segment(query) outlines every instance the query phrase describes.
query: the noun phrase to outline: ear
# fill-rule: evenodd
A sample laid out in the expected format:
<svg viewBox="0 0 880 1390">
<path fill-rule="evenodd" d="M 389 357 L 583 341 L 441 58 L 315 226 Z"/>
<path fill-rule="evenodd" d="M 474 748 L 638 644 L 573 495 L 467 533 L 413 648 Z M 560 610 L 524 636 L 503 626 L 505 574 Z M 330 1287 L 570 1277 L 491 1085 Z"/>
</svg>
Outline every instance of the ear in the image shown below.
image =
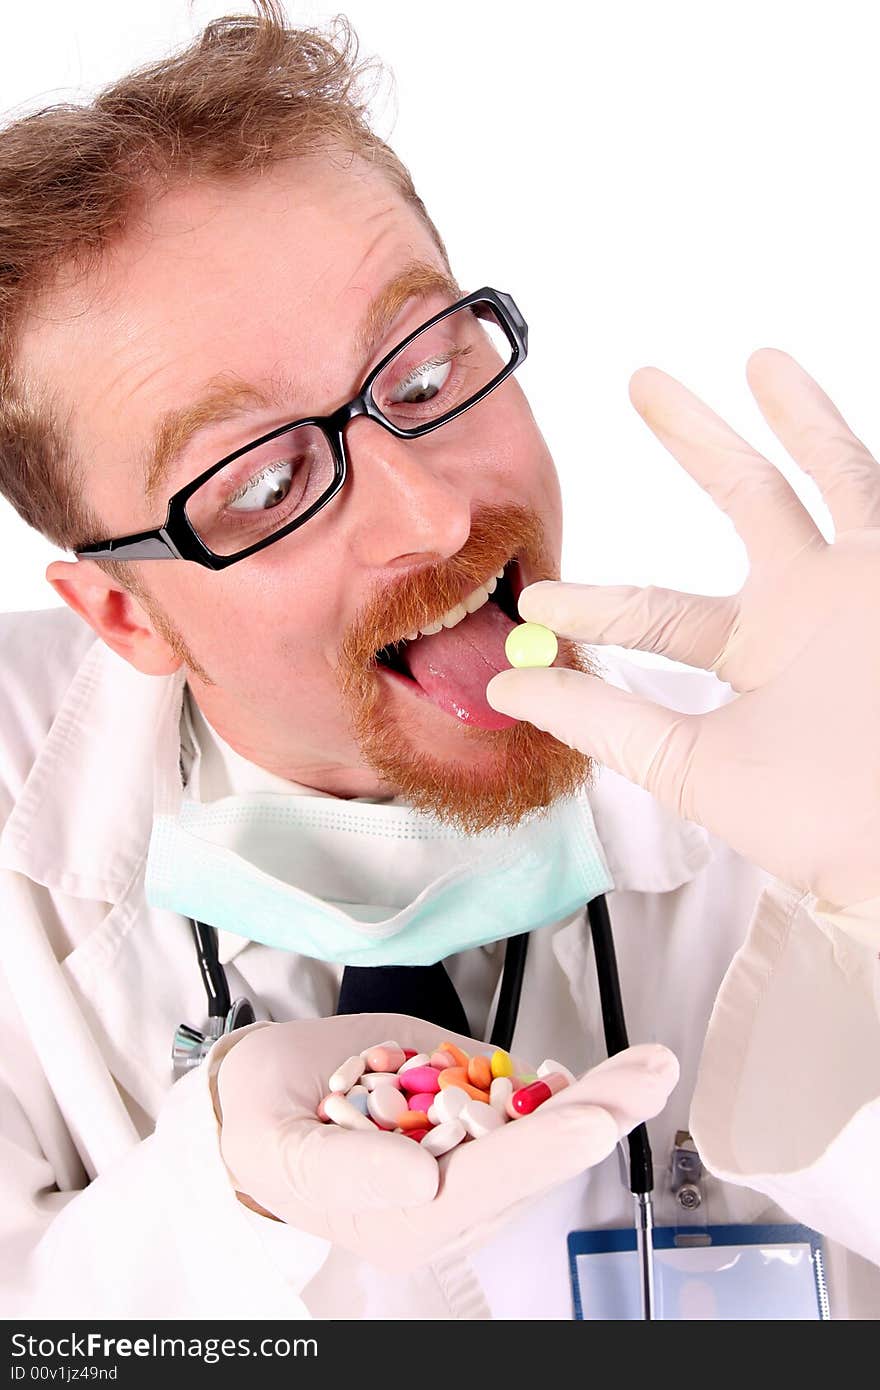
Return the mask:
<svg viewBox="0 0 880 1390">
<path fill-rule="evenodd" d="M 180 668 L 182 660 L 155 628 L 148 612 L 128 590 L 122 588 L 93 561 L 52 561 L 46 571 L 46 579 L 63 601 L 85 620 L 108 646 L 142 673 L 154 675 L 168 675 Z"/>
</svg>

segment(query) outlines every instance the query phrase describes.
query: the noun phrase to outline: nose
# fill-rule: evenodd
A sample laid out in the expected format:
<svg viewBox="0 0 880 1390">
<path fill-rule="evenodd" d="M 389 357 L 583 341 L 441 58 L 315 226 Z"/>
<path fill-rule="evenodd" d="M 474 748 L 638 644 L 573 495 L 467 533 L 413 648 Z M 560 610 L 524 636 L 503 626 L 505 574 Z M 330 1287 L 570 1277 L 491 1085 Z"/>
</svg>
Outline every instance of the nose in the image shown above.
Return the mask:
<svg viewBox="0 0 880 1390">
<path fill-rule="evenodd" d="M 345 434 L 351 472 L 344 489 L 351 527 L 351 548 L 355 559 L 368 568 L 395 566 L 404 568 L 448 558 L 463 547 L 471 530 L 471 497 L 466 460 L 457 469 L 450 466 L 449 453 L 429 435 L 415 440 L 399 440 L 372 420 L 353 420 Z M 447 459 L 442 469 L 439 460 Z"/>
</svg>

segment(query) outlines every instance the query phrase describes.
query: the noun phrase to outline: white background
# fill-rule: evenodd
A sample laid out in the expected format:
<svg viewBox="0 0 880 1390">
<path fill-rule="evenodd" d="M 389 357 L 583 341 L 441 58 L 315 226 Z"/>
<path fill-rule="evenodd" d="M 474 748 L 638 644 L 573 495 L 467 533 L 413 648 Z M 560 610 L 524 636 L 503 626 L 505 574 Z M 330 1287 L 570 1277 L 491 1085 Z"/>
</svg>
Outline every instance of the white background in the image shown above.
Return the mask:
<svg viewBox="0 0 880 1390">
<path fill-rule="evenodd" d="M 656 583 L 713 594 L 737 590 L 747 570 L 745 552 L 728 521 L 651 434 L 628 401 L 628 378 L 639 365 L 656 364 L 684 382 L 791 476 L 829 537 L 831 527 L 814 485 L 792 465 L 760 415 L 743 375 L 749 352 L 763 344 L 786 348 L 818 379 L 869 446 L 880 447 L 878 369 L 878 78 L 874 3 L 790 1 L 616 0 L 615 4 L 449 0 L 434 5 L 351 0 L 344 7 L 367 53 L 379 55 L 393 72 L 397 93 L 377 105 L 377 127 L 403 158 L 448 245 L 456 275 L 467 289 L 488 282 L 513 293 L 530 323 L 530 357 L 520 376 L 559 467 L 567 507 L 564 577 L 594 583 Z M 8 5 L 0 54 L 0 90 L 8 113 L 78 96 L 185 41 L 207 18 L 248 5 L 160 0 L 137 6 L 101 0 L 43 0 L 32 6 Z M 0 501 L 0 610 L 46 607 L 56 602 L 42 572 L 54 552 Z M 333 9 L 289 0 L 292 22 L 326 21 Z"/>
</svg>

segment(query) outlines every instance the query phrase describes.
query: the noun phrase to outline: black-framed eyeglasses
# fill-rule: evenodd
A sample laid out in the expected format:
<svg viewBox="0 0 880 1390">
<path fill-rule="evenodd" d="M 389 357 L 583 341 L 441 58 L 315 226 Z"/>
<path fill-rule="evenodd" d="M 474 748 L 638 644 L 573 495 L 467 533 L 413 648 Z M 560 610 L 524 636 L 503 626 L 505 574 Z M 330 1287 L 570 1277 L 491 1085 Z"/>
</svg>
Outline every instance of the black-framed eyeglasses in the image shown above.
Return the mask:
<svg viewBox="0 0 880 1390">
<path fill-rule="evenodd" d="M 308 522 L 342 489 L 350 466 L 343 432 L 350 421 L 364 415 L 401 439 L 418 438 L 452 421 L 484 398 L 507 379 L 527 356 L 528 327 L 510 295 L 485 286 L 440 312 L 411 333 L 371 370 L 357 396 L 328 416 L 300 419 L 275 429 L 220 460 L 171 496 L 163 527 L 85 546 L 74 551 L 78 558 L 125 560 L 184 559 L 218 571 L 268 546 Z"/>
</svg>

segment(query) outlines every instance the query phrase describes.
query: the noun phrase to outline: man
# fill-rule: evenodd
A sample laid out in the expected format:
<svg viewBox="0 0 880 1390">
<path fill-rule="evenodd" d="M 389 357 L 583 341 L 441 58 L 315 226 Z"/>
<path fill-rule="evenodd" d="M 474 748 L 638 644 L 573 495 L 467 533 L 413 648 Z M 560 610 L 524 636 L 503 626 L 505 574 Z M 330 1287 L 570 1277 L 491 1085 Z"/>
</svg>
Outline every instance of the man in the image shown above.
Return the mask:
<svg viewBox="0 0 880 1390">
<path fill-rule="evenodd" d="M 717 994 L 690 1125 L 710 1173 L 698 1185 L 708 1223 L 805 1220 L 826 1234 L 834 1315 L 868 1317 L 877 1306 L 877 1222 L 858 1203 L 868 1186 L 875 1019 L 870 994 L 870 918 L 846 911 L 877 896 L 862 816 L 852 834 L 794 835 L 810 866 L 772 838 L 742 835 L 741 731 L 726 713 L 754 707 L 707 676 L 606 669 L 566 639 L 553 672 L 498 675 L 523 588 L 558 576 L 562 508 L 553 464 L 513 373 L 526 348 L 524 320 L 506 293 L 463 291 L 405 169 L 365 126 L 349 54 L 260 6 L 260 19 L 220 21 L 184 54 L 119 82 L 90 107 L 55 111 L 10 127 L 0 137 L 3 291 L 2 488 L 24 517 L 79 558 L 50 564 L 47 578 L 72 611 L 7 619 L 4 635 L 3 842 L 5 1021 L 7 1310 L 39 1316 L 570 1316 L 565 1237 L 572 1228 L 627 1225 L 632 1207 L 611 1149 L 639 1121 L 653 1117 L 658 1220 L 677 1226 L 685 1210 L 667 1174 L 678 1132 L 687 1130 L 701 1047 Z M 313 1117 L 323 1085 L 344 1058 L 388 1036 L 418 1049 L 450 1037 L 476 1048 L 499 1023 L 512 938 L 531 932 L 512 1051 L 534 1065 L 549 1057 L 585 1075 L 530 1117 L 436 1161 L 401 1136 L 341 1132 Z M 609 891 L 630 1030 L 640 1046 L 607 1062 L 584 903 Z M 747 638 L 746 689 L 766 683 L 768 659 L 733 600 L 701 613 L 706 642 L 675 647 L 662 593 L 659 648 L 706 666 Z M 213 993 L 216 1044 L 173 1090 L 167 1052 L 178 1024 L 204 1019 L 203 973 Z M 648 628 L 605 633 L 561 592 L 564 609 L 545 614 L 565 638 L 638 643 Z M 780 790 L 761 721 L 752 730 L 768 771 L 767 817 L 777 821 Z M 857 811 L 876 764 L 869 750 L 844 791 Z M 225 984 L 232 998 L 249 996 L 260 1021 L 242 1032 Z M 597 683 L 606 697 L 599 730 L 581 719 Z M 728 743 L 694 737 L 705 712 Z M 724 977 L 751 924 L 751 946 Z"/>
</svg>

